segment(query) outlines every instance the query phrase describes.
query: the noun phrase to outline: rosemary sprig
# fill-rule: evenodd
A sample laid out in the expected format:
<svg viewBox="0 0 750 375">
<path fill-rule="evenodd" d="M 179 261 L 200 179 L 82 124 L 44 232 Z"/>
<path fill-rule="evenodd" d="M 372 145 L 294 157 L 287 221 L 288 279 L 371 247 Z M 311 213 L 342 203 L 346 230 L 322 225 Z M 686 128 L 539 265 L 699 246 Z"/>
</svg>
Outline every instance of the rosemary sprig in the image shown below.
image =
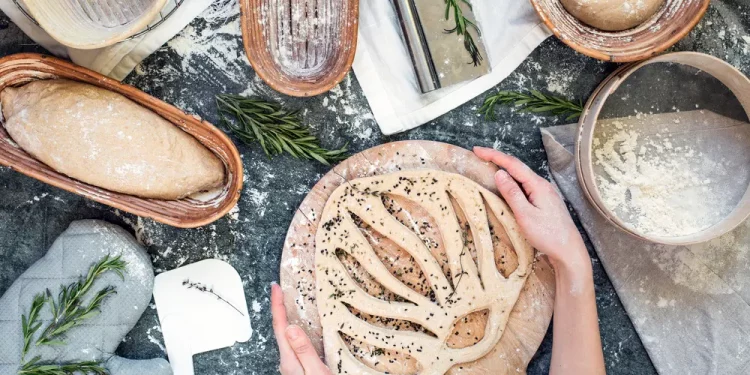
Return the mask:
<svg viewBox="0 0 750 375">
<path fill-rule="evenodd" d="M 127 263 L 118 256 L 113 258 L 108 255 L 95 265 L 91 266 L 85 278 L 70 284 L 61 288 L 56 300 L 48 289 L 44 298 L 49 303 L 53 317 L 51 322 L 40 335 L 35 344 L 39 346 L 44 345 L 63 345 L 59 338 L 72 328 L 78 325 L 84 320 L 91 318 L 98 314 L 105 299 L 116 292 L 114 287 L 107 287 L 101 290 L 84 306 L 83 301 L 84 296 L 88 293 L 96 280 L 103 274 L 107 272 L 115 272 L 122 278 Z M 25 341 L 30 338 L 25 336 Z"/>
<path fill-rule="evenodd" d="M 17 375 L 107 375 L 110 373 L 97 362 L 91 361 L 77 363 L 61 364 L 46 364 L 40 363 L 41 359 L 40 357 L 36 357 L 22 366 Z"/>
<path fill-rule="evenodd" d="M 249 143 L 258 142 L 265 153 L 270 157 L 285 152 L 296 158 L 313 159 L 325 165 L 344 159 L 347 152 L 348 143 L 339 149 L 331 150 L 321 147 L 317 138 L 311 134 L 309 128 L 302 125 L 298 112 L 284 109 L 278 104 L 255 98 L 251 98 L 235 95 L 224 94 L 216 96 L 220 122 L 244 142 Z M 233 117 L 236 121 L 227 120 L 226 115 Z"/>
<path fill-rule="evenodd" d="M 523 111 L 533 112 L 534 113 L 549 112 L 554 115 L 567 115 L 566 120 L 570 120 L 580 116 L 583 110 L 583 102 L 575 102 L 562 98 L 544 94 L 536 90 L 531 90 L 530 94 L 508 91 L 500 91 L 486 98 L 483 105 L 478 112 L 484 115 L 486 119 L 492 120 L 496 119 L 494 110 L 497 103 L 504 104 L 511 104 Z"/>
<path fill-rule="evenodd" d="M 464 37 L 464 47 L 469 53 L 472 59 L 471 63 L 475 66 L 481 65 L 483 58 L 471 34 L 469 33 L 468 28 L 472 28 L 480 35 L 480 31 L 477 26 L 463 15 L 463 11 L 460 7 L 460 3 L 464 3 L 472 10 L 472 6 L 468 0 L 445 0 L 446 7 L 445 12 L 445 20 L 450 20 L 450 16 L 452 12 L 455 22 L 455 27 L 451 29 L 446 29 L 445 32 L 449 34 L 454 33 Z"/>
<path fill-rule="evenodd" d="M 29 350 L 35 333 L 42 327 L 42 323 L 38 321 L 40 311 L 47 301 L 46 294 L 41 294 L 36 295 L 31 306 L 28 317 L 24 313 L 22 316 L 22 328 L 24 340 L 24 343 L 22 351 L 21 362 L 24 362 L 25 357 Z"/>
</svg>

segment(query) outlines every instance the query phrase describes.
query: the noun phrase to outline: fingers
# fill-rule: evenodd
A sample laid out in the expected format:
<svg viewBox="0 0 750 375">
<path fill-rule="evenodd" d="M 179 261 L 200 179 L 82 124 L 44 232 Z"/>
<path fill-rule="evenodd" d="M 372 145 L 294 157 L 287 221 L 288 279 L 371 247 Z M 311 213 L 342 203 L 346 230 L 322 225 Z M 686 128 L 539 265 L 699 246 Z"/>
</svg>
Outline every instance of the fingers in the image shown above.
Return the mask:
<svg viewBox="0 0 750 375">
<path fill-rule="evenodd" d="M 280 371 L 282 375 L 304 375 L 304 370 L 286 336 L 286 330 L 289 325 L 287 319 L 286 311 L 283 300 L 283 294 L 279 285 L 273 284 L 271 290 L 271 308 L 273 319 L 273 327 L 275 336 L 278 343 L 280 355 Z"/>
<path fill-rule="evenodd" d="M 491 162 L 504 169 L 517 181 L 521 183 L 526 191 L 531 194 L 538 185 L 547 181 L 535 173 L 525 164 L 516 158 L 496 150 L 490 148 L 480 147 L 474 147 L 474 152 L 480 159 Z"/>
<path fill-rule="evenodd" d="M 328 375 L 331 373 L 327 366 L 323 363 L 309 338 L 303 330 L 297 326 L 293 325 L 286 328 L 286 336 L 302 366 L 304 368 L 305 374 Z"/>
<path fill-rule="evenodd" d="M 495 175 L 495 181 L 499 191 L 510 207 L 515 215 L 518 216 L 533 207 L 520 187 L 512 177 L 504 170 L 500 170 Z"/>
</svg>

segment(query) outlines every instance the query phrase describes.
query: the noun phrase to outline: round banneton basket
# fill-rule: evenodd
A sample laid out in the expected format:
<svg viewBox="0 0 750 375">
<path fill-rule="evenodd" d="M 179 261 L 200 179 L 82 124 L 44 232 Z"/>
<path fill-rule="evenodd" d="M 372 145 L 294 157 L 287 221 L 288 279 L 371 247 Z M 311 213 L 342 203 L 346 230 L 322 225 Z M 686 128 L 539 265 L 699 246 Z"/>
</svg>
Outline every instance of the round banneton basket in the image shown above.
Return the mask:
<svg viewBox="0 0 750 375">
<path fill-rule="evenodd" d="M 738 186 L 739 194 L 737 200 L 731 202 L 733 209 L 709 227 L 700 231 L 685 235 L 668 236 L 645 234 L 631 226 L 606 205 L 596 180 L 597 174 L 595 170 L 594 142 L 597 123 L 605 103 L 611 95 L 619 101 L 621 94 L 613 95 L 615 91 L 634 73 L 645 66 L 658 63 L 673 63 L 685 65 L 706 73 L 719 81 L 736 97 L 742 111 L 750 117 L 750 80 L 739 71 L 726 62 L 708 55 L 694 52 L 679 52 L 663 55 L 638 63 L 622 66 L 601 83 L 587 102 L 580 120 L 575 145 L 575 159 L 579 182 L 585 195 L 599 213 L 620 229 L 636 237 L 657 243 L 672 245 L 684 245 L 705 242 L 720 236 L 734 229 L 750 216 L 750 186 Z M 685 125 L 676 121 L 671 125 L 687 134 L 691 132 Z M 740 146 L 750 147 L 746 140 Z M 697 137 L 694 133 L 690 137 Z"/>
<path fill-rule="evenodd" d="M 602 60 L 616 62 L 629 62 L 643 60 L 665 50 L 673 45 L 682 38 L 696 25 L 708 8 L 710 0 L 666 0 L 665 4 L 657 13 L 644 23 L 634 28 L 617 32 L 604 31 L 594 28 L 583 23 L 573 16 L 565 9 L 559 0 L 530 0 L 535 9 L 548 28 L 562 41 L 580 53 Z"/>
<path fill-rule="evenodd" d="M 221 189 L 201 197 L 196 196 L 177 200 L 148 199 L 110 191 L 71 178 L 58 172 L 38 161 L 18 147 L 6 132 L 0 115 L 0 164 L 43 182 L 118 209 L 176 227 L 193 228 L 208 224 L 227 214 L 237 203 L 242 187 L 243 166 L 238 151 L 229 138 L 213 125 L 132 87 L 61 59 L 35 54 L 18 54 L 0 58 L 0 91 L 9 86 L 19 86 L 34 80 L 47 79 L 67 79 L 86 83 L 118 93 L 159 115 L 195 138 L 223 162 L 226 175 L 224 184 Z"/>
</svg>

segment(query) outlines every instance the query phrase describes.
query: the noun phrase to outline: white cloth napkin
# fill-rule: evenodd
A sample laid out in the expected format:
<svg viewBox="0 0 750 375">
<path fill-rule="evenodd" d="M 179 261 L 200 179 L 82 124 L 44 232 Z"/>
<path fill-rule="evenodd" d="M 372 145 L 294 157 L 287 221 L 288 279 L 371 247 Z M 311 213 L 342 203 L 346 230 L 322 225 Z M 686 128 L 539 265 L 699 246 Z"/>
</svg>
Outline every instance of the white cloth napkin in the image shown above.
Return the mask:
<svg viewBox="0 0 750 375">
<path fill-rule="evenodd" d="M 353 65 L 354 71 L 373 112 L 375 118 L 383 133 L 387 135 L 404 131 L 425 123 L 451 110 L 493 87 L 508 76 L 541 42 L 551 35 L 527 0 L 471 0 L 479 25 L 492 69 L 489 74 L 468 82 L 455 85 L 425 94 L 420 91 L 408 52 L 402 38 L 400 26 L 391 1 L 385 0 L 360 0 L 360 20 L 357 50 Z"/>
<path fill-rule="evenodd" d="M 12 0 L 0 0 L 0 9 L 23 31 L 36 42 L 55 55 L 71 59 L 75 63 L 118 80 L 122 80 L 144 59 L 163 45 L 179 32 L 207 8 L 212 4 L 213 0 L 185 0 L 169 18 L 155 29 L 139 37 L 127 40 L 105 48 L 90 50 L 81 50 L 65 47 L 49 36 L 45 31 L 31 21 L 18 7 Z M 175 5 L 175 0 L 170 0 L 164 10 L 172 9 Z"/>
</svg>

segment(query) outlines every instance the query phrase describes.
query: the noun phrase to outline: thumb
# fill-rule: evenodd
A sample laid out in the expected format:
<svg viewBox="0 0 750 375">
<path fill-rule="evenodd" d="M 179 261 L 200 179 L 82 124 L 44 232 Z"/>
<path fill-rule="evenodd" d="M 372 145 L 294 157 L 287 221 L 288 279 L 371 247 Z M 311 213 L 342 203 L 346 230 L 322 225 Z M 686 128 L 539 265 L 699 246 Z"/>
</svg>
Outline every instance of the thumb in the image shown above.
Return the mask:
<svg viewBox="0 0 750 375">
<path fill-rule="evenodd" d="M 161 358 L 146 360 L 134 360 L 126 359 L 121 357 L 113 356 L 105 364 L 111 375 L 140 375 L 144 374 L 155 375 L 172 375 L 172 371 L 169 362 Z"/>
<path fill-rule="evenodd" d="M 285 333 L 288 340 L 297 357 L 305 371 L 305 374 L 329 375 L 330 371 L 321 360 L 314 346 L 309 338 L 301 328 L 294 325 L 292 325 L 287 328 Z"/>
</svg>

